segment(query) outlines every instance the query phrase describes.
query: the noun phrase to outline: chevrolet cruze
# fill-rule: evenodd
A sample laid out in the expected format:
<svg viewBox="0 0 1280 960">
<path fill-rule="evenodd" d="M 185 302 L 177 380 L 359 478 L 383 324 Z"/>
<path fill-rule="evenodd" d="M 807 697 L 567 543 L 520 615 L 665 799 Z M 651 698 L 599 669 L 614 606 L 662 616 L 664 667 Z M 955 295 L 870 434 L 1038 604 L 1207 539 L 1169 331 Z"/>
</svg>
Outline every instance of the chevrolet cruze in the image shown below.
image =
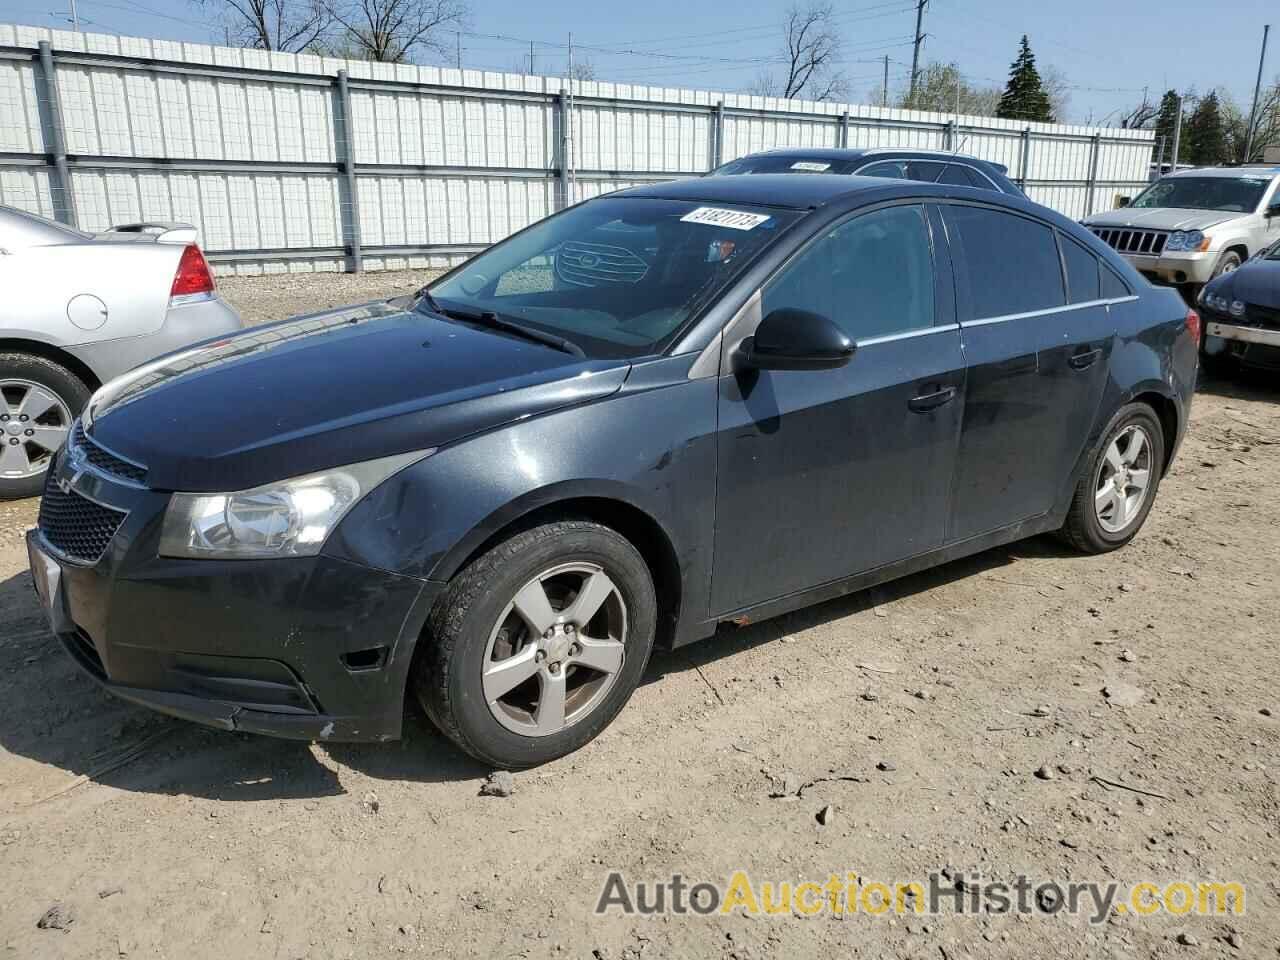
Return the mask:
<svg viewBox="0 0 1280 960">
<path fill-rule="evenodd" d="M 307 739 L 380 741 L 398 737 L 407 696 L 464 750 L 496 766 L 529 767 L 582 747 L 612 720 L 636 688 L 654 646 L 676 647 L 711 635 L 721 621 L 764 618 L 1030 535 L 1054 531 L 1087 553 L 1120 548 L 1141 528 L 1185 430 L 1196 369 L 1199 320 L 1172 291 L 1154 288 L 1089 231 L 1024 199 L 971 188 L 854 176 L 711 177 L 628 190 L 580 204 L 527 228 L 430 284 L 411 300 L 370 304 L 263 326 L 172 354 L 104 385 L 92 398 L 50 471 L 29 551 L 34 581 L 59 638 L 79 664 L 119 697 L 211 726 Z"/>
</svg>

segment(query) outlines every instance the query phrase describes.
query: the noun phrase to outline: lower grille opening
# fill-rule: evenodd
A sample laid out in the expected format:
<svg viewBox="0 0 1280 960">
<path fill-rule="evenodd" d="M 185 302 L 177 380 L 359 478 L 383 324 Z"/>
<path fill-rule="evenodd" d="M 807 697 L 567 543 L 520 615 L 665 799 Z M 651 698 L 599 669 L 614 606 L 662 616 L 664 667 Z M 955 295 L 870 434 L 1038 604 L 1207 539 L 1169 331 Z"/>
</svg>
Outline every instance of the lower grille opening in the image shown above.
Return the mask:
<svg viewBox="0 0 1280 960">
<path fill-rule="evenodd" d="M 101 680 L 106 680 L 106 672 L 100 656 L 92 638 L 84 629 L 77 626 L 74 633 L 64 636 L 64 641 L 72 654 L 83 666 Z"/>
<path fill-rule="evenodd" d="M 387 648 L 382 646 L 344 653 L 340 658 L 347 669 L 351 671 L 372 670 L 380 668 L 385 661 Z"/>
</svg>

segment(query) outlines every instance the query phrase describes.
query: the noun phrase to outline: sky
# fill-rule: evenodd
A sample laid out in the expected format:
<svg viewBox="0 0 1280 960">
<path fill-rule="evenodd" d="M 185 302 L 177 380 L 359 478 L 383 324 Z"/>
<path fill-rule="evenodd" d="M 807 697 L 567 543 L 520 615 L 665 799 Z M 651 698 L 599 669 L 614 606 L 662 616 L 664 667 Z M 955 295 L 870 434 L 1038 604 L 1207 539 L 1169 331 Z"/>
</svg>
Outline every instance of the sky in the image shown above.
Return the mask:
<svg viewBox="0 0 1280 960">
<path fill-rule="evenodd" d="M 1114 123 L 1121 112 L 1142 100 L 1144 87 L 1154 102 L 1167 88 L 1226 91 L 1246 111 L 1252 96 L 1264 21 L 1274 25 L 1265 75 L 1268 81 L 1280 75 L 1280 6 L 1267 0 L 1236 0 L 1207 7 L 1202 0 L 1164 0 L 1158 3 L 1123 0 L 927 0 L 922 61 L 956 63 L 970 81 L 980 85 L 1003 84 L 1023 33 L 1028 35 L 1039 64 L 1056 66 L 1071 85 L 1066 122 Z M 532 40 L 535 72 L 556 75 L 564 71 L 570 33 L 578 55 L 591 60 L 597 79 L 714 90 L 746 90 L 778 54 L 788 0 L 646 0 L 622 4 L 587 0 L 469 0 L 472 14 L 460 37 L 446 37 L 451 62 L 460 43 L 465 68 L 527 71 Z M 909 73 L 915 24 L 915 0 L 835 0 L 836 22 L 842 35 L 844 68 L 855 102 L 878 102 L 884 55 L 890 57 L 890 90 L 904 83 Z M 187 0 L 74 0 L 83 30 L 215 43 L 222 34 L 217 20 Z M 0 21 L 56 27 L 68 23 L 70 0 L 0 0 Z"/>
</svg>

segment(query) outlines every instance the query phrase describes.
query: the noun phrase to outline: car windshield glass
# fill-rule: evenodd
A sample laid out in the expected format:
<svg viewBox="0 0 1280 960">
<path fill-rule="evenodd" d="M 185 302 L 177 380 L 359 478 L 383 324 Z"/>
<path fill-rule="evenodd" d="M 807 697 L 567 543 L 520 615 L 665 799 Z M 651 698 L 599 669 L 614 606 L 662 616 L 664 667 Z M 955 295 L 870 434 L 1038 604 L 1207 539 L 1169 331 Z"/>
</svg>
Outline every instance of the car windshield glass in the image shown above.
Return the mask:
<svg viewBox="0 0 1280 960">
<path fill-rule="evenodd" d="M 725 164 L 711 172 L 712 176 L 758 174 L 795 173 L 800 174 L 849 174 L 856 161 L 826 158 L 819 156 L 807 156 L 798 154 L 764 155 L 744 157 Z"/>
<path fill-rule="evenodd" d="M 1264 177 L 1182 177 L 1164 178 L 1143 191 L 1130 205 L 1134 208 L 1176 208 L 1248 213 L 1255 212 L 1270 180 Z"/>
<path fill-rule="evenodd" d="M 625 358 L 656 354 L 763 249 L 773 242 L 801 213 L 743 204 L 614 197 L 595 200 L 553 216 L 478 255 L 449 276 L 429 286 L 417 310 L 438 310 L 459 320 L 483 319 L 485 315 L 562 339 L 592 357 Z"/>
</svg>

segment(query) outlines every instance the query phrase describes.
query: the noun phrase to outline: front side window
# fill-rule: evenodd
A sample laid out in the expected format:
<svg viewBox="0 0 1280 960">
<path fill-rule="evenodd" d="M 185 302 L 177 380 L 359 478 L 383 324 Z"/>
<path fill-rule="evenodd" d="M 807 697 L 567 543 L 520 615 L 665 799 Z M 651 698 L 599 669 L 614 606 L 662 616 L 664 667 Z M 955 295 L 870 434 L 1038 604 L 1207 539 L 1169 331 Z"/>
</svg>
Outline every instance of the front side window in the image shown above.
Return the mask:
<svg viewBox="0 0 1280 960">
<path fill-rule="evenodd" d="M 929 227 L 922 208 L 917 205 L 892 206 L 855 217 L 833 228 L 808 246 L 765 286 L 762 299 L 763 316 L 782 308 L 800 309 L 830 317 L 855 341 L 931 327 L 935 324 L 933 259 Z"/>
<path fill-rule="evenodd" d="M 1163 208 L 1201 209 L 1228 212 L 1251 213 L 1256 211 L 1271 181 L 1270 177 L 1218 177 L 1174 176 L 1158 181 L 1139 194 L 1129 206 L 1140 209 Z"/>
<path fill-rule="evenodd" d="M 660 352 L 701 308 L 713 300 L 755 256 L 772 243 L 802 213 L 743 204 L 721 204 L 659 199 L 615 197 L 590 201 L 544 221 L 482 253 L 427 289 L 443 314 L 461 317 L 488 313 L 571 342 L 592 357 L 619 358 L 645 356 Z M 435 308 L 424 297 L 416 309 L 429 311 Z"/>
<path fill-rule="evenodd" d="M 945 207 L 953 244 L 959 245 L 964 255 L 975 319 L 986 319 L 1061 307 L 1066 303 L 1061 264 L 1052 229 L 1028 218 L 988 208 L 954 204 Z"/>
</svg>

